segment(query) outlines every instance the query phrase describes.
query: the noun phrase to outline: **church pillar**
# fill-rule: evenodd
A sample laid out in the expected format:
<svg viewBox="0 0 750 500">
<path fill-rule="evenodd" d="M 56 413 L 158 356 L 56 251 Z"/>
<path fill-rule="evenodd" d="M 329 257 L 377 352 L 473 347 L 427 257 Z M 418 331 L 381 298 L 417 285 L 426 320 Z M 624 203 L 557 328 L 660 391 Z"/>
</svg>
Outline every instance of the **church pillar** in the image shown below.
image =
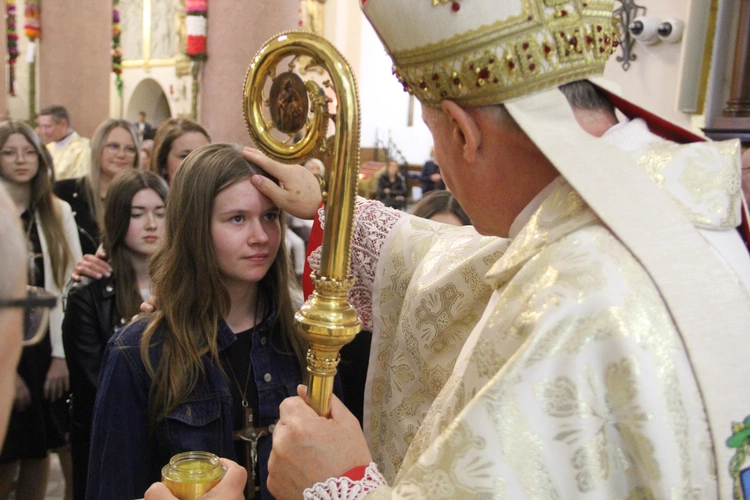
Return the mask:
<svg viewBox="0 0 750 500">
<path fill-rule="evenodd" d="M 731 82 L 729 99 L 723 113 L 726 116 L 750 116 L 750 1 L 741 1 L 738 26 L 738 30 L 735 47 L 734 61 Z"/>
<path fill-rule="evenodd" d="M 238 143 L 242 145 L 251 145 L 251 139 L 245 126 L 241 107 L 244 77 L 250 62 L 262 44 L 268 39 L 279 32 L 297 28 L 299 0 L 247 0 L 215 1 L 209 2 L 207 36 L 207 49 L 208 59 L 204 65 L 200 94 L 199 121 L 210 131 L 213 141 Z"/>
<path fill-rule="evenodd" d="M 0 65 L 0 83 L 1 81 L 0 88 L 2 92 L 2 96 L 0 99 L 0 119 L 4 119 L 9 118 L 8 107 L 8 82 L 7 63 L 6 63 Z M 4 60 L 7 62 L 7 36 L 0 36 L 0 54 L 3 54 Z"/>
<path fill-rule="evenodd" d="M 112 7 L 112 2 L 84 0 L 67 0 L 63 1 L 44 2 L 41 14 L 41 40 L 39 48 L 39 71 L 37 80 L 40 109 L 53 104 L 64 105 L 70 113 L 73 127 L 81 136 L 91 137 L 97 126 L 109 116 L 109 99 L 110 95 Z"/>
</svg>

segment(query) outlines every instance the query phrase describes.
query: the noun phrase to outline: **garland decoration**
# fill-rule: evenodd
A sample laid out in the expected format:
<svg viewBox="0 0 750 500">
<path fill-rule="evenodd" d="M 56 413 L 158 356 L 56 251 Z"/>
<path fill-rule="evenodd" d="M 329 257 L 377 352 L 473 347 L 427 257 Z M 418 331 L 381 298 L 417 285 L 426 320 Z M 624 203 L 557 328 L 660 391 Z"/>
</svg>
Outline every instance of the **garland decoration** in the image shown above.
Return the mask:
<svg viewBox="0 0 750 500">
<path fill-rule="evenodd" d="M 123 51 L 122 51 L 120 38 L 122 30 L 120 22 L 119 0 L 113 0 L 112 23 L 112 42 L 111 46 L 112 66 L 112 71 L 115 75 L 115 82 L 119 98 L 123 97 L 122 62 Z"/>
<path fill-rule="evenodd" d="M 6 23 L 7 45 L 9 70 L 8 75 L 8 93 L 12 96 L 16 96 L 14 84 L 15 80 L 15 64 L 19 54 L 18 45 L 18 37 L 16 29 L 16 0 L 6 0 Z"/>
<path fill-rule="evenodd" d="M 206 45 L 208 0 L 186 0 L 186 28 L 187 32 L 186 51 L 192 62 L 191 72 L 193 77 L 192 90 L 191 114 L 193 119 L 197 119 L 199 86 L 199 76 L 201 63 L 207 59 Z"/>
<path fill-rule="evenodd" d="M 24 30 L 29 42 L 27 51 L 28 55 L 27 59 L 29 66 L 29 120 L 32 125 L 36 125 L 36 68 L 35 57 L 36 43 L 40 38 L 41 34 L 40 23 L 41 8 L 40 7 L 40 0 L 25 0 L 25 23 Z"/>
<path fill-rule="evenodd" d="M 25 0 L 25 34 L 28 39 L 33 42 L 39 39 L 41 34 L 40 29 L 40 0 Z"/>
</svg>

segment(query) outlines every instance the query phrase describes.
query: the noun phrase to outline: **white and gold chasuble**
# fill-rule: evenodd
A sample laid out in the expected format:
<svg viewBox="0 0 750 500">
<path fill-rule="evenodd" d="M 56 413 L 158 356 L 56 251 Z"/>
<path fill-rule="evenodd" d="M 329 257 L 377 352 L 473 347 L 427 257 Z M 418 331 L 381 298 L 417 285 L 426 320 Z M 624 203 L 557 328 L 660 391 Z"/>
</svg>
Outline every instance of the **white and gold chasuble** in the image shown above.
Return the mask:
<svg viewBox="0 0 750 500">
<path fill-rule="evenodd" d="M 643 268 L 564 180 L 559 180 L 513 241 L 480 236 L 470 228 L 453 228 L 407 217 L 369 202 L 359 202 L 352 259 L 357 282 L 352 297 L 373 337 L 365 405 L 365 431 L 375 463 L 394 488 L 379 488 L 367 498 L 715 498 L 717 489 L 714 450 L 730 435 L 711 438 L 703 402 L 685 348 L 660 294 Z M 609 140 L 632 154 L 658 184 L 676 200 L 696 225 L 706 230 L 731 232 L 738 223 L 739 169 L 735 160 L 736 146 L 719 143 L 677 145 L 654 137 L 638 119 L 614 129 Z M 708 185 L 699 179 L 717 179 Z"/>
<path fill-rule="evenodd" d="M 77 133 L 73 132 L 72 137 L 64 139 L 65 145 L 60 147 L 53 142 L 47 144 L 47 148 L 53 158 L 56 180 L 60 180 L 85 176 L 91 171 L 91 156 L 90 141 L 88 138 L 80 137 Z"/>
</svg>

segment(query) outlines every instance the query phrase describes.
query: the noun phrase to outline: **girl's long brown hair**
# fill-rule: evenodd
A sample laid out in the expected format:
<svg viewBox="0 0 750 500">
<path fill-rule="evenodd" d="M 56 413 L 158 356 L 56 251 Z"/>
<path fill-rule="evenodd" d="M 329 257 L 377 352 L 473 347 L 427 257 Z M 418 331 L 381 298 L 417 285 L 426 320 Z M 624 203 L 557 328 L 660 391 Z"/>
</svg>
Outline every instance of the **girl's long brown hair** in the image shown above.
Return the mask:
<svg viewBox="0 0 750 500">
<path fill-rule="evenodd" d="M 131 252 L 124 243 L 130 226 L 132 201 L 136 194 L 144 189 L 153 189 L 162 199 L 166 201 L 168 189 L 165 181 L 157 175 L 149 171 L 130 169 L 117 174 L 109 187 L 105 201 L 104 216 L 104 229 L 102 237 L 102 242 L 110 263 L 115 279 L 117 309 L 121 317 L 128 319 L 139 313 L 142 298 L 137 283 L 136 276 L 131 259 Z"/>
<path fill-rule="evenodd" d="M 23 135 L 36 151 L 38 160 L 38 171 L 31 183 L 31 205 L 38 213 L 44 236 L 48 244 L 48 251 L 52 269 L 53 278 L 58 288 L 62 289 L 67 281 L 67 268 L 73 264 L 73 256 L 62 221 L 62 214 L 58 212 L 53 202 L 54 195 L 52 191 L 51 178 L 52 166 L 48 161 L 48 156 L 43 153 L 38 136 L 27 124 L 14 120 L 0 122 L 0 148 L 4 146 L 10 135 L 17 133 Z"/>
<path fill-rule="evenodd" d="M 201 357 L 207 353 L 220 368 L 217 341 L 219 323 L 230 310 L 230 298 L 219 269 L 212 242 L 211 224 L 214 201 L 218 194 L 229 187 L 256 174 L 271 177 L 243 158 L 238 147 L 230 144 L 213 144 L 196 149 L 184 160 L 171 184 L 167 202 L 165 243 L 152 257 L 150 268 L 154 293 L 158 300 L 157 310 L 152 316 L 141 341 L 140 352 L 147 371 L 153 380 L 150 392 L 148 415 L 151 430 L 173 410 L 186 401 L 205 372 Z M 258 285 L 258 300 L 263 302 L 255 310 L 266 311 L 275 303 L 276 317 L 271 333 L 271 342 L 277 337 L 293 348 L 302 367 L 307 346 L 294 332 L 292 300 L 289 291 L 290 273 L 285 250 L 283 214 L 279 217 L 281 228 L 281 243 L 273 264 Z M 160 329 L 163 334 L 158 365 L 154 367 L 150 361 L 149 350 L 154 344 L 152 340 L 155 332 Z"/>
</svg>

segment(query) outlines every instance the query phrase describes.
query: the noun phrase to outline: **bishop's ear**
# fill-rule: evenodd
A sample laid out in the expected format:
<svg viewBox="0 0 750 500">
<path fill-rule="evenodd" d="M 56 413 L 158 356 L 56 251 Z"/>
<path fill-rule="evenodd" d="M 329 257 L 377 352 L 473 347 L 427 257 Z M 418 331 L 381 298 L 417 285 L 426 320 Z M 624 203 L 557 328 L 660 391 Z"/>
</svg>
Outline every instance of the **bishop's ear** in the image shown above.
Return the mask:
<svg viewBox="0 0 750 500">
<path fill-rule="evenodd" d="M 481 142 L 481 132 L 479 127 L 473 116 L 464 109 L 454 102 L 449 100 L 443 100 L 441 104 L 442 109 L 448 116 L 451 121 L 452 131 L 452 140 L 457 141 L 458 145 L 462 150 L 462 155 L 465 161 L 471 164 L 476 161 L 478 149 Z"/>
</svg>

